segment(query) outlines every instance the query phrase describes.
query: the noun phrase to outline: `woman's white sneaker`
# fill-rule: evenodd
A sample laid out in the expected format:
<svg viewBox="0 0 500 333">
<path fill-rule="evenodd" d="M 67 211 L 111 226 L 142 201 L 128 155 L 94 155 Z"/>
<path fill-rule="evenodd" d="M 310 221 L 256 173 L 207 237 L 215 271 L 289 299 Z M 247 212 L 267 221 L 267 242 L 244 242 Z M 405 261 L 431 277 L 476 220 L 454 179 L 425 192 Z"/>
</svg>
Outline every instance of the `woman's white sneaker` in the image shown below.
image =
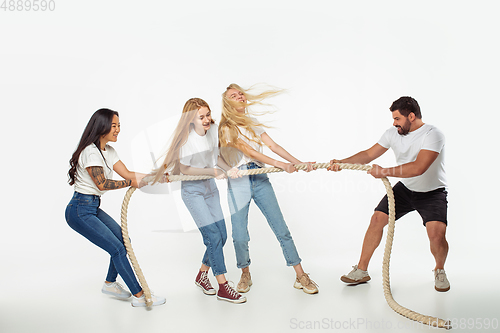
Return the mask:
<svg viewBox="0 0 500 333">
<path fill-rule="evenodd" d="M 128 299 L 131 295 L 130 291 L 125 290 L 121 284 L 117 282 L 107 283 L 105 282 L 102 288 L 102 293 L 113 296 L 117 298 L 124 299 Z"/>
<path fill-rule="evenodd" d="M 146 303 L 145 294 L 141 295 L 143 296 L 138 297 L 132 296 L 133 298 L 131 305 L 134 307 L 147 307 Z M 153 302 L 152 306 L 156 306 L 161 305 L 166 303 L 166 299 L 164 297 L 156 296 L 152 294 L 151 298 Z"/>
</svg>

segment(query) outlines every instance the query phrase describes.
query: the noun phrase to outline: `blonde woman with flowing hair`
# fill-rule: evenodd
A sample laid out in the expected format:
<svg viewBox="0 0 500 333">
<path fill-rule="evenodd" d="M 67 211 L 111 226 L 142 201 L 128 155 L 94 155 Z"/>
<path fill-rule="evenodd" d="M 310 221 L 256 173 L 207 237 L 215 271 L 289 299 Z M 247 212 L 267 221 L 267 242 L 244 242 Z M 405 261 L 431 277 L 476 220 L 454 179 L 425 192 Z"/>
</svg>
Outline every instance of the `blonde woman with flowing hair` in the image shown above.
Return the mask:
<svg viewBox="0 0 500 333">
<path fill-rule="evenodd" d="M 246 299 L 234 290 L 228 283 L 225 277 L 226 272 L 223 250 L 227 237 L 225 222 L 220 204 L 219 192 L 213 178 L 205 180 L 181 181 L 181 196 L 202 235 L 203 241 L 206 247 L 201 266 L 195 279 L 195 284 L 207 295 L 217 295 L 218 299 L 236 303 L 244 303 Z M 167 152 L 161 167 L 155 171 L 154 182 L 163 181 L 166 175 L 171 174 L 198 175 L 211 175 L 218 179 L 226 179 L 226 172 L 231 168 L 219 157 L 218 138 L 218 128 L 211 116 L 211 111 L 208 104 L 200 98 L 191 98 L 185 103 L 180 120 L 175 131 L 173 140 Z M 213 288 L 208 278 L 208 272 L 211 267 L 219 285 L 218 293 Z"/>
<path fill-rule="evenodd" d="M 252 93 L 253 89 L 246 90 L 235 84 L 230 84 L 222 95 L 222 113 L 219 131 L 219 138 L 222 155 L 226 162 L 233 167 L 229 172 L 230 177 L 238 170 L 243 170 L 261 168 L 266 164 L 280 168 L 289 173 L 297 171 L 295 164 L 302 163 L 273 140 L 265 130 L 266 126 L 250 115 L 249 107 L 255 105 L 264 105 L 263 101 L 267 98 L 280 94 L 283 90 L 273 89 L 256 94 Z M 236 252 L 237 267 L 242 269 L 242 274 L 236 290 L 242 293 L 249 292 L 252 282 L 249 267 L 251 262 L 249 252 L 248 211 L 252 198 L 263 214 L 281 246 L 287 265 L 293 267 L 296 273 L 294 287 L 310 294 L 318 293 L 318 287 L 303 270 L 300 259 L 290 232 L 283 217 L 271 184 L 266 174 L 260 174 L 228 179 L 228 198 L 231 214 L 233 244 Z M 272 158 L 262 153 L 263 144 L 267 146 L 276 154 L 288 162 L 283 162 Z M 312 162 L 308 162 L 308 172 L 313 169 Z"/>
</svg>

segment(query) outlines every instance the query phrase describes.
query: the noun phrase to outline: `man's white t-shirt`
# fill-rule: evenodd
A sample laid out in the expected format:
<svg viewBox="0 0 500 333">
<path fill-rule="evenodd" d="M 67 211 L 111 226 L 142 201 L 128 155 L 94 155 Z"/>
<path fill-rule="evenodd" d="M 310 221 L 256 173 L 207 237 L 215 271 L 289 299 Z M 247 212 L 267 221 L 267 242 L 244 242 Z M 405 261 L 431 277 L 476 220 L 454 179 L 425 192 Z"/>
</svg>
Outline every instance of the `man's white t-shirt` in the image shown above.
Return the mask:
<svg viewBox="0 0 500 333">
<path fill-rule="evenodd" d="M 198 135 L 194 129 L 189 134 L 187 142 L 180 148 L 180 163 L 184 165 L 199 168 L 214 168 L 217 164 L 219 154 L 218 143 L 218 126 L 215 124 L 211 124 L 211 126 L 203 136 Z"/>
<path fill-rule="evenodd" d="M 263 152 L 263 147 L 254 141 L 246 139 L 252 137 L 252 134 L 248 130 L 244 128 L 238 127 L 241 133 L 239 136 L 239 138 L 249 145 L 255 150 L 261 153 Z M 264 167 L 265 164 L 246 155 L 241 152 L 239 152 L 240 159 L 238 163 L 237 163 L 235 167 L 239 167 L 240 166 L 248 163 L 253 162 L 262 167 Z M 252 127 L 252 129 L 259 138 L 263 133 L 267 132 L 261 126 Z M 259 123 L 254 117 L 251 118 L 254 123 Z"/>
<path fill-rule="evenodd" d="M 90 176 L 86 168 L 93 166 L 98 166 L 103 167 L 104 173 L 106 179 L 112 179 L 113 175 L 113 165 L 120 160 L 118 155 L 114 148 L 108 145 L 105 146 L 105 150 L 101 151 L 106 161 L 105 163 L 99 150 L 95 144 L 89 144 L 81 153 L 79 157 L 75 182 L 74 187 L 75 191 L 83 194 L 96 195 L 102 196 L 106 191 L 101 191 L 94 182 Z"/>
<path fill-rule="evenodd" d="M 438 129 L 431 125 L 425 124 L 416 130 L 411 132 L 404 136 L 399 134 L 396 127 L 389 128 L 382 136 L 378 142 L 381 146 L 388 149 L 392 148 L 395 154 L 398 166 L 415 161 L 420 150 L 427 150 L 439 153 L 439 155 L 424 174 L 414 177 L 401 179 L 401 182 L 409 189 L 416 192 L 426 192 L 434 190 L 438 188 L 447 188 L 447 183 L 445 169 L 444 156 L 445 138 L 443 133 Z"/>
</svg>

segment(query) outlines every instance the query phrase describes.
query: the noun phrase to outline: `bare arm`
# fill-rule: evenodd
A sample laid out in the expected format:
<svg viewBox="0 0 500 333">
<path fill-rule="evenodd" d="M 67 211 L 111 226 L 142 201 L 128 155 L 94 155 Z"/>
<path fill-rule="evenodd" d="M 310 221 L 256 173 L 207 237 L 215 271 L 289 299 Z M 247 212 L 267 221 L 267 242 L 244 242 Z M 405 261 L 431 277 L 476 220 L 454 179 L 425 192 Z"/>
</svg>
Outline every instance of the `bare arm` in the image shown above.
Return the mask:
<svg viewBox="0 0 500 333">
<path fill-rule="evenodd" d="M 274 141 L 265 131 L 261 136 L 262 141 L 276 154 L 288 161 L 294 164 L 300 164 L 304 162 L 302 162 L 293 156 L 281 146 Z M 316 162 L 306 162 L 307 166 L 306 173 L 315 169 L 312 165 L 312 164 Z"/>
<path fill-rule="evenodd" d="M 237 143 L 233 147 L 241 151 L 246 155 L 250 157 L 263 163 L 271 165 L 275 167 L 280 168 L 289 173 L 297 171 L 292 163 L 285 163 L 274 159 L 257 151 L 241 139 L 238 139 Z"/>
<path fill-rule="evenodd" d="M 141 182 L 142 180 L 146 175 L 146 174 L 134 172 L 129 171 L 125 165 L 121 160 L 120 160 L 113 165 L 113 170 L 118 173 L 121 177 L 128 180 L 132 180 L 132 186 L 135 187 L 139 188 L 147 184 L 143 182 Z"/>
<path fill-rule="evenodd" d="M 417 159 L 413 162 L 407 163 L 400 166 L 388 168 L 383 168 L 377 165 L 373 165 L 372 169 L 369 172 L 374 178 L 391 177 L 408 178 L 418 176 L 423 174 L 437 158 L 440 153 L 428 150 L 420 150 L 419 154 L 417 155 Z"/>
<path fill-rule="evenodd" d="M 298 164 L 303 163 L 297 159 L 289 153 L 281 146 L 274 141 L 265 131 L 261 136 L 261 139 L 265 145 L 269 147 L 271 151 L 283 158 L 291 163 Z"/>
<path fill-rule="evenodd" d="M 180 171 L 185 175 L 208 175 L 212 176 L 217 177 L 224 175 L 223 171 L 217 168 L 200 168 L 189 166 L 185 166 L 187 165 L 180 164 Z"/>
<path fill-rule="evenodd" d="M 334 159 L 330 161 L 330 166 L 327 170 L 334 171 L 338 171 L 341 169 L 337 166 L 335 166 L 335 163 L 341 163 L 362 164 L 366 164 L 376 159 L 386 152 L 388 149 L 383 147 L 377 143 L 368 149 L 363 151 L 361 151 L 354 155 L 345 159 L 339 160 Z"/>
<path fill-rule="evenodd" d="M 339 163 L 365 164 L 369 163 L 374 160 L 376 159 L 386 152 L 388 149 L 383 147 L 379 144 L 377 143 L 368 149 L 360 152 L 348 158 L 340 160 Z"/>
<path fill-rule="evenodd" d="M 113 170 L 119 174 L 122 178 L 127 179 L 131 179 L 142 178 L 147 175 L 143 174 L 129 171 L 121 160 L 120 160 L 113 165 Z"/>
<path fill-rule="evenodd" d="M 128 179 L 129 180 L 118 181 L 106 179 L 103 167 L 98 166 L 94 166 L 86 168 L 90 176 L 100 191 L 109 190 L 124 188 L 132 185 L 132 180 Z"/>
</svg>

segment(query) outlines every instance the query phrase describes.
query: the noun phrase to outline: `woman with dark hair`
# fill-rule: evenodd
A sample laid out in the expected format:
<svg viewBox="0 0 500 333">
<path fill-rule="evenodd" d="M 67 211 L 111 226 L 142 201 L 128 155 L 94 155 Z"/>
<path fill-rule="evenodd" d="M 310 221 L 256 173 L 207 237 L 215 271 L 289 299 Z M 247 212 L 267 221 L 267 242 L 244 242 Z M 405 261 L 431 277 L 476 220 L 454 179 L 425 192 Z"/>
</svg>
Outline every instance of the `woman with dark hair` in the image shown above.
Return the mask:
<svg viewBox="0 0 500 333">
<path fill-rule="evenodd" d="M 107 109 L 99 109 L 93 115 L 89 121 L 83 133 L 77 148 L 70 159 L 69 184 L 74 186 L 74 194 L 65 211 L 65 218 L 70 227 L 96 245 L 110 254 L 111 259 L 106 279 L 102 289 L 103 293 L 122 299 L 126 299 L 133 295 L 132 306 L 146 306 L 144 293 L 138 282 L 127 258 L 126 250 L 124 245 L 120 226 L 110 216 L 100 209 L 100 197 L 108 190 L 118 189 L 133 186 L 139 188 L 145 185 L 142 179 L 145 175 L 129 171 L 119 158 L 115 150 L 107 142 L 116 142 L 120 129 L 119 117 L 118 112 Z M 116 280 L 118 273 L 122 278 L 131 292 L 125 290 Z M 165 298 L 153 296 L 153 305 L 160 305 L 165 303 Z M 113 170 L 126 180 L 120 181 L 112 180 Z"/>
</svg>

